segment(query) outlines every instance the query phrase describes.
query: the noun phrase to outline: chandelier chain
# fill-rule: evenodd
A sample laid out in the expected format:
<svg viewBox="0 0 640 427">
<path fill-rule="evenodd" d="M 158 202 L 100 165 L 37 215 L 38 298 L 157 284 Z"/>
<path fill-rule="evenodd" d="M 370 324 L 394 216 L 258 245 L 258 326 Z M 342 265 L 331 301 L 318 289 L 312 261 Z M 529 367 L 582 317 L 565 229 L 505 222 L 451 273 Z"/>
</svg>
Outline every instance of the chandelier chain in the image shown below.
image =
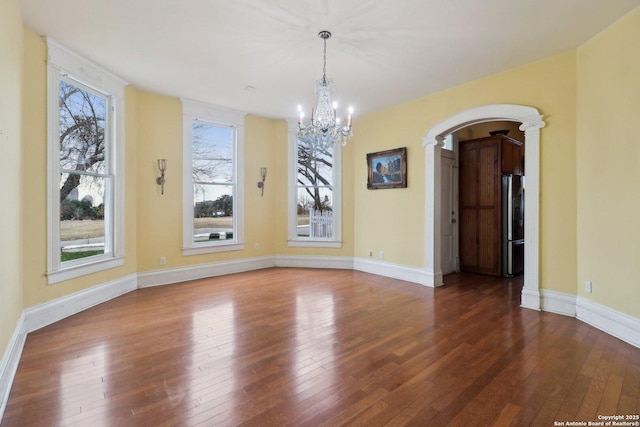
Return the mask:
<svg viewBox="0 0 640 427">
<path fill-rule="evenodd" d="M 324 45 L 323 64 L 323 82 L 326 82 L 326 40 L 328 39 L 324 38 L 323 39 Z"/>
</svg>

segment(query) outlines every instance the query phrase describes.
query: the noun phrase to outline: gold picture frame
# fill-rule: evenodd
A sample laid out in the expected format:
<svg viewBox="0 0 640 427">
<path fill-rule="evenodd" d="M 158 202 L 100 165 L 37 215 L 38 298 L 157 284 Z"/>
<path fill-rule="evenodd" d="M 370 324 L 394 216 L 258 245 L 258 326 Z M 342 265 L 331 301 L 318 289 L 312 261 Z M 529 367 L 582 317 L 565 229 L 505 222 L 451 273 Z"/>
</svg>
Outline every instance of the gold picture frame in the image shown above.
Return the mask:
<svg viewBox="0 0 640 427">
<path fill-rule="evenodd" d="M 367 189 L 376 189 L 407 188 L 407 151 L 406 147 L 399 148 L 367 154 L 368 177 L 367 184 Z"/>
</svg>

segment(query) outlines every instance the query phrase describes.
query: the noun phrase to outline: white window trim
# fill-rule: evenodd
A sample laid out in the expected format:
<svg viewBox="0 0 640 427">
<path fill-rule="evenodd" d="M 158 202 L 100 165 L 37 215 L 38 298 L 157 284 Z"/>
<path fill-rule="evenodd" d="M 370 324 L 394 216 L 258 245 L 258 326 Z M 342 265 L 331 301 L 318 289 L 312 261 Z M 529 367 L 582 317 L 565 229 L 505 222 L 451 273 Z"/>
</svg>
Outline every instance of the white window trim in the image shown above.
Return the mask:
<svg viewBox="0 0 640 427">
<path fill-rule="evenodd" d="M 124 193 L 125 189 L 124 164 L 124 101 L 125 87 L 128 83 L 81 56 L 67 49 L 47 36 L 46 40 L 48 51 L 47 65 L 48 151 L 48 257 L 47 274 L 48 285 L 123 265 L 124 261 Z M 105 249 L 108 245 L 107 236 L 113 239 L 110 243 L 111 253 L 66 263 L 62 265 L 59 255 L 60 241 L 59 224 L 60 220 L 59 181 L 58 117 L 59 113 L 58 99 L 60 79 L 64 74 L 84 85 L 108 96 L 113 107 L 111 129 L 113 137 L 109 152 L 113 184 L 112 195 L 113 211 L 112 226 L 105 223 Z"/>
<path fill-rule="evenodd" d="M 182 252 L 184 256 L 240 250 L 244 250 L 244 174 L 244 118 L 246 113 L 186 99 L 182 99 L 183 111 L 183 245 Z M 235 194 L 233 198 L 233 211 L 235 226 L 233 239 L 221 241 L 198 243 L 193 243 L 193 207 L 192 154 L 192 123 L 195 118 L 214 124 L 230 126 L 235 128 L 234 178 L 235 186 Z"/>
<path fill-rule="evenodd" d="M 341 163 L 342 151 L 340 146 L 334 146 L 332 171 L 333 173 L 333 205 L 334 239 L 301 237 L 297 235 L 297 125 L 297 121 L 293 120 L 288 120 L 288 146 L 289 150 L 288 165 L 288 242 L 288 247 L 315 247 L 338 248 L 342 247 L 341 217 L 342 219 L 341 196 Z"/>
</svg>

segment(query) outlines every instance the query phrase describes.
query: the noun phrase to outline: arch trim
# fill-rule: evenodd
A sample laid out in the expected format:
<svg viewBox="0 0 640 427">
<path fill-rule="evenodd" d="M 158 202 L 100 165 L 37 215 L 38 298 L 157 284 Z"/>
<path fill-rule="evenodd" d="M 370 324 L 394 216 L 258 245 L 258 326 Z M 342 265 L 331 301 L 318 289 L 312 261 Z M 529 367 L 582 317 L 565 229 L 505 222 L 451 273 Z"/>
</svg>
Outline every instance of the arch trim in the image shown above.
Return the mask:
<svg viewBox="0 0 640 427">
<path fill-rule="evenodd" d="M 445 136 L 470 125 L 493 121 L 512 121 L 520 123 L 520 130 L 525 131 L 525 159 L 526 181 L 525 204 L 525 259 L 524 282 L 521 298 L 522 307 L 540 310 L 539 263 L 539 212 L 540 199 L 539 195 L 540 175 L 540 129 L 546 126 L 542 116 L 535 107 L 510 104 L 492 104 L 469 109 L 448 117 L 428 130 L 423 138 L 423 146 L 425 150 L 425 285 L 435 287 L 443 284 L 443 277 L 441 267 L 441 243 L 440 232 L 441 226 L 440 209 L 435 209 L 441 204 L 441 152 Z"/>
</svg>

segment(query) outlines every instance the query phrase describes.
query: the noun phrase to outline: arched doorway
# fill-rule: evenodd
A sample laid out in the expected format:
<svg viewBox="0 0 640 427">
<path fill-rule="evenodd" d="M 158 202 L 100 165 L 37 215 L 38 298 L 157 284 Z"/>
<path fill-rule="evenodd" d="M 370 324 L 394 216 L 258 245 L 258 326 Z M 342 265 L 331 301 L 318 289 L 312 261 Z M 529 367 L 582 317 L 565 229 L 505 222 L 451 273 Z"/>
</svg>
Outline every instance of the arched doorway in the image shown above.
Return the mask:
<svg viewBox="0 0 640 427">
<path fill-rule="evenodd" d="M 440 232 L 441 222 L 439 206 L 441 202 L 441 152 L 444 136 L 474 124 L 499 120 L 521 122 L 520 129 L 525 132 L 525 166 L 527 177 L 527 189 L 525 193 L 525 237 L 525 262 L 524 285 L 520 304 L 524 307 L 540 310 L 539 271 L 539 211 L 540 129 L 546 125 L 537 109 L 527 106 L 504 104 L 496 104 L 478 107 L 458 113 L 437 124 L 426 133 L 423 139 L 425 151 L 425 285 L 435 287 L 443 284 L 443 277 L 441 269 L 441 249 Z"/>
</svg>

